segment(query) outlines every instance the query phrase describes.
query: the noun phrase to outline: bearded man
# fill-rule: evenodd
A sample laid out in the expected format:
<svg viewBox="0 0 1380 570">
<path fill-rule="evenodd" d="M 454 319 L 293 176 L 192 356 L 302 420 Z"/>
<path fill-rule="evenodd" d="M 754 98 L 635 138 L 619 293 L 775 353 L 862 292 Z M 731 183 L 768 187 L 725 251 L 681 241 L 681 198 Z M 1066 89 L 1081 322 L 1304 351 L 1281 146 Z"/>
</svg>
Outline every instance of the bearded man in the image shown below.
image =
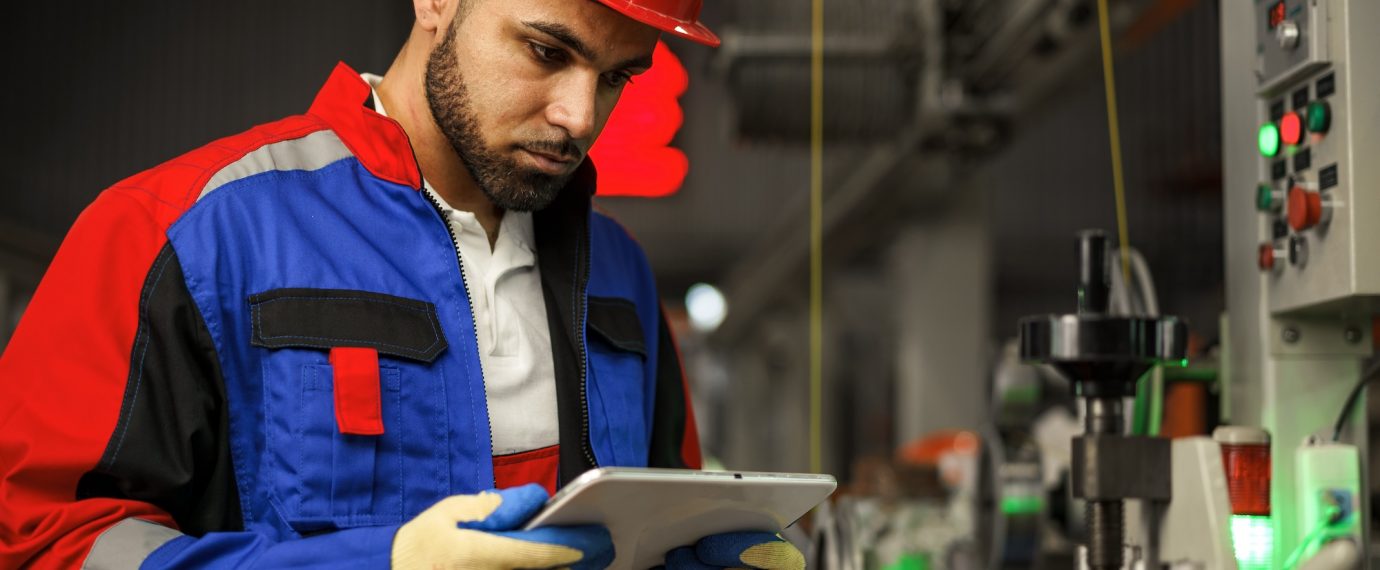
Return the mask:
<svg viewBox="0 0 1380 570">
<path fill-rule="evenodd" d="M 416 22 L 395 61 L 382 78 L 337 66 L 308 111 L 208 145 L 110 187 L 77 219 L 0 362 L 0 567 L 113 568 L 369 567 L 428 568 L 602 567 L 615 556 L 603 527 L 520 529 L 557 487 L 598 466 L 700 467 L 698 443 L 679 363 L 644 255 L 623 229 L 589 207 L 596 173 L 585 157 L 630 79 L 649 68 L 661 32 L 716 46 L 718 39 L 698 21 L 699 0 L 413 0 Z M 800 552 L 774 536 L 742 533 L 711 537 L 668 554 L 667 566 L 801 567 Z"/>
</svg>

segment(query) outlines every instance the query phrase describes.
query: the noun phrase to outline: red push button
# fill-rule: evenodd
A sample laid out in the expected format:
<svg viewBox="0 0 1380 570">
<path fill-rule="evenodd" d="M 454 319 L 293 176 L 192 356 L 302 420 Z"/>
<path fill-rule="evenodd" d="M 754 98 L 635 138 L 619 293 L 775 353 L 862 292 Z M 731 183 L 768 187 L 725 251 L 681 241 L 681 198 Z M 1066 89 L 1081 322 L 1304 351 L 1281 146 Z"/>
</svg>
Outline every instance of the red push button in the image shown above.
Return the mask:
<svg viewBox="0 0 1380 570">
<path fill-rule="evenodd" d="M 1273 244 L 1266 243 L 1260 245 L 1258 251 L 1258 265 L 1261 270 L 1266 271 L 1274 269 L 1276 265 L 1276 252 Z"/>
<path fill-rule="evenodd" d="M 1297 145 L 1301 143 L 1303 139 L 1304 129 L 1303 121 L 1297 112 L 1288 112 L 1280 119 L 1279 128 L 1281 140 L 1288 145 Z"/>
<path fill-rule="evenodd" d="M 1288 220 L 1290 227 L 1296 231 L 1300 232 L 1315 226 L 1321 221 L 1323 208 L 1320 193 L 1307 191 L 1297 185 L 1289 190 L 1288 199 Z"/>
</svg>

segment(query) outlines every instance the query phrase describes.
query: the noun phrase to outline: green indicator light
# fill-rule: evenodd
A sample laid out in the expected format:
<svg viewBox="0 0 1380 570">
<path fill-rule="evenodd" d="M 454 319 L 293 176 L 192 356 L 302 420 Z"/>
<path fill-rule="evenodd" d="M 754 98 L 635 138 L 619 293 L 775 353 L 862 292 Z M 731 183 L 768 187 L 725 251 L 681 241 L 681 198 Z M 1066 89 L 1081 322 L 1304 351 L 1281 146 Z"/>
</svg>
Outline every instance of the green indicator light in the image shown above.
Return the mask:
<svg viewBox="0 0 1380 570">
<path fill-rule="evenodd" d="M 1270 517 L 1266 516 L 1232 515 L 1231 520 L 1231 528 L 1235 552 L 1239 570 L 1270 570 L 1274 545 L 1273 538 L 1273 530 Z"/>
<path fill-rule="evenodd" d="M 1308 105 L 1307 110 L 1307 127 L 1308 131 L 1313 133 L 1322 134 L 1326 132 L 1330 126 L 1330 107 L 1325 101 L 1315 100 Z"/>
<path fill-rule="evenodd" d="M 1280 145 L 1280 137 L 1278 129 L 1272 122 L 1261 125 L 1258 134 L 1258 144 L 1261 154 L 1266 157 L 1272 157 L 1279 153 Z"/>
<path fill-rule="evenodd" d="M 1040 394 L 1038 385 L 1036 386 L 1019 386 L 1009 389 L 1001 395 L 1002 403 L 1019 404 L 1029 404 L 1038 402 Z"/>
<path fill-rule="evenodd" d="M 1270 211 L 1274 209 L 1273 188 L 1267 184 L 1260 184 L 1257 189 L 1256 204 L 1258 209 L 1262 211 Z"/>
<path fill-rule="evenodd" d="M 930 570 L 931 567 L 928 555 L 923 553 L 908 553 L 900 555 L 895 562 L 882 567 L 882 570 Z"/>
<path fill-rule="evenodd" d="M 1037 514 L 1043 511 L 1044 505 L 1042 498 L 1038 496 L 1014 496 L 1010 497 L 1004 497 L 1001 502 L 1001 509 L 1002 513 L 1009 516 L 1030 515 Z"/>
</svg>

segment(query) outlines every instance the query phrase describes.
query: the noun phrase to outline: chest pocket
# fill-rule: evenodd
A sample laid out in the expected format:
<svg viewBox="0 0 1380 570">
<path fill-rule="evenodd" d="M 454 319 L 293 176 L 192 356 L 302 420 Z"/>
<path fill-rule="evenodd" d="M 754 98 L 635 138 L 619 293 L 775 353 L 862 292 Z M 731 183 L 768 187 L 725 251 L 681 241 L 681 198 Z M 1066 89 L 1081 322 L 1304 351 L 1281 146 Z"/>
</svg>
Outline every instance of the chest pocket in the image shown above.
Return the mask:
<svg viewBox="0 0 1380 570">
<path fill-rule="evenodd" d="M 590 380 L 588 384 L 592 442 L 602 466 L 646 466 L 650 435 L 649 406 L 653 392 L 647 374 L 648 351 L 642 327 L 634 303 L 623 298 L 590 296 L 588 300 L 588 343 Z"/>
<path fill-rule="evenodd" d="M 399 523 L 444 496 L 449 488 L 447 430 L 444 408 L 444 372 L 437 358 L 448 346 L 432 303 L 363 291 L 315 289 L 278 289 L 251 296 L 252 345 L 266 349 L 261 359 L 264 400 L 265 450 L 259 484 L 268 487 L 271 502 L 285 522 L 299 533 Z M 380 435 L 340 434 L 335 413 L 332 368 L 327 355 L 332 347 L 369 347 L 379 353 L 380 398 L 384 433 Z"/>
</svg>

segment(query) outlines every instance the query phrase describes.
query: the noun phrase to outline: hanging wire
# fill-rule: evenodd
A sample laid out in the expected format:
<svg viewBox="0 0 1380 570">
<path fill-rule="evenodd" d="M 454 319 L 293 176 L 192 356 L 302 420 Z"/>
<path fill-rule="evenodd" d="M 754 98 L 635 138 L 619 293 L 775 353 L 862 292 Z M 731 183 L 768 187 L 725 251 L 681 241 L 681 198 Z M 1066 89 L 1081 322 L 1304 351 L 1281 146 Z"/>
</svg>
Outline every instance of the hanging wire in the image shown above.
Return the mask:
<svg viewBox="0 0 1380 570">
<path fill-rule="evenodd" d="M 817 473 L 822 471 L 822 215 L 823 87 L 823 0 L 812 0 L 811 98 L 811 120 L 810 190 L 811 196 L 810 243 L 810 360 L 809 366 L 810 398 L 810 470 Z"/>
<path fill-rule="evenodd" d="M 1101 42 L 1101 51 L 1111 153 L 1119 242 L 1122 251 L 1130 251 L 1128 223 L 1127 219 L 1117 103 L 1113 64 L 1113 60 L 1107 0 L 1098 0 L 1099 25 Z M 1130 259 L 1126 256 L 1121 257 L 1122 276 L 1129 283 L 1131 279 Z"/>
</svg>

